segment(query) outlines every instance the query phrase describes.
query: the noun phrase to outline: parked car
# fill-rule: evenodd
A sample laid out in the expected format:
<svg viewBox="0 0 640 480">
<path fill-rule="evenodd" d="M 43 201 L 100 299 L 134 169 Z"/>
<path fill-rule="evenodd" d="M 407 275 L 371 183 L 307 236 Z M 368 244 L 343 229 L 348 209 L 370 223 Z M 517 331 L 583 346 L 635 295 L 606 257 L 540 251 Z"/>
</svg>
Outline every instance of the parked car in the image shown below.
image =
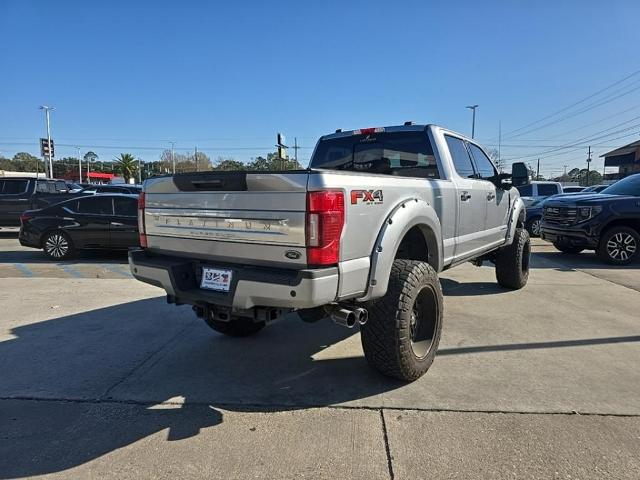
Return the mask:
<svg viewBox="0 0 640 480">
<path fill-rule="evenodd" d="M 550 199 L 543 205 L 543 219 L 541 225 L 541 237 L 553 243 L 558 250 L 567 253 L 578 253 L 586 249 L 595 250 L 600 258 L 612 264 L 627 264 L 639 257 L 640 243 L 640 174 L 635 174 L 619 181 L 605 189 L 600 193 L 584 194 Z"/>
<path fill-rule="evenodd" d="M 585 188 L 582 193 L 600 193 L 604 190 L 610 186 L 611 185 L 596 185 L 592 186 L 586 187 Z"/>
<path fill-rule="evenodd" d="M 543 181 L 534 181 L 529 184 L 517 187 L 521 197 L 526 207 L 530 207 L 533 203 L 547 197 L 563 193 L 563 187 L 559 182 Z"/>
<path fill-rule="evenodd" d="M 48 205 L 61 201 L 72 196 L 68 191 L 67 183 L 63 180 L 47 179 L 38 179 L 30 177 L 13 177 L 11 178 L 0 178 L 0 227 L 12 227 L 20 225 L 20 216 L 25 210 L 41 208 Z"/>
<path fill-rule="evenodd" d="M 120 185 L 93 185 L 83 189 L 78 193 L 86 194 L 110 193 L 139 194 L 142 189 L 142 186 L 122 184 Z"/>
<path fill-rule="evenodd" d="M 67 181 L 66 183 L 68 192 L 71 193 L 78 193 L 83 190 L 83 186 L 77 183 Z"/>
<path fill-rule="evenodd" d="M 364 354 L 370 365 L 385 374 L 411 382 L 425 373 L 435 358 L 443 321 L 443 297 L 438 272 L 472 260 L 477 266 L 488 260 L 494 265 L 497 282 L 505 288 L 520 289 L 528 282 L 530 245 L 529 236 L 524 228 L 525 208 L 514 185 L 529 181 L 525 164 L 513 164 L 513 174 L 501 174 L 476 141 L 435 125 L 407 125 L 344 131 L 320 137 L 307 170 L 268 172 L 202 172 L 148 178 L 139 197 L 141 247 L 128 252 L 132 272 L 136 279 L 164 288 L 170 303 L 194 305 L 194 311 L 215 331 L 232 336 L 250 336 L 281 315 L 298 309 L 302 320 L 316 321 L 329 316 L 337 323 L 350 328 L 359 323 Z"/>
<path fill-rule="evenodd" d="M 78 250 L 89 249 L 125 249 L 139 245 L 137 217 L 137 196 L 129 194 L 100 194 L 102 195 L 79 196 L 42 209 L 25 211 L 20 217 L 21 223 L 19 241 L 24 246 L 41 249 L 53 260 L 61 260 L 69 258 Z"/>
<path fill-rule="evenodd" d="M 585 188 L 586 187 L 578 186 L 564 186 L 562 187 L 563 193 L 577 193 L 582 192 Z"/>
</svg>

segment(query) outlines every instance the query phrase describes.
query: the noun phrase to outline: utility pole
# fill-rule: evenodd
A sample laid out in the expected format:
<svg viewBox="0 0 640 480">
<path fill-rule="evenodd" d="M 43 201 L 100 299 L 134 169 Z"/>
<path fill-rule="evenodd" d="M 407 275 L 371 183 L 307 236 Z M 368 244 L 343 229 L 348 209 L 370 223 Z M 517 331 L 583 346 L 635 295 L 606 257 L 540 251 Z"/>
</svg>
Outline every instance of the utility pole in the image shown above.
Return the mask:
<svg viewBox="0 0 640 480">
<path fill-rule="evenodd" d="M 78 159 L 79 177 L 79 182 L 82 183 L 82 160 L 79 146 L 76 147 L 78 155 Z"/>
<path fill-rule="evenodd" d="M 591 148 L 589 145 L 588 150 L 587 167 L 586 182 L 586 186 L 588 187 L 590 182 L 589 177 L 590 170 L 591 154 Z"/>
<path fill-rule="evenodd" d="M 479 105 L 475 104 L 477 105 L 473 105 L 467 106 L 465 107 L 471 110 L 472 110 L 472 139 L 474 138 L 475 130 L 475 126 L 476 110 Z"/>
<path fill-rule="evenodd" d="M 294 148 L 293 146 L 294 152 L 294 158 L 297 165 L 298 163 L 298 149 L 300 148 L 297 143 L 297 137 L 294 137 Z"/>
<path fill-rule="evenodd" d="M 175 176 L 176 170 L 175 159 L 174 152 L 175 142 L 173 141 L 168 142 L 171 144 L 171 156 L 173 173 Z"/>
<path fill-rule="evenodd" d="M 538 157 L 537 162 L 537 167 L 536 176 L 536 180 L 540 180 L 540 160 Z"/>
<path fill-rule="evenodd" d="M 195 171 L 198 172 L 198 164 L 197 151 L 197 147 L 198 146 L 194 147 L 195 154 L 194 155 L 195 167 Z"/>
<path fill-rule="evenodd" d="M 139 156 L 138 159 L 138 170 L 139 184 L 142 184 L 142 177 L 141 160 Z"/>
<path fill-rule="evenodd" d="M 47 139 L 49 148 L 48 149 L 48 158 L 49 178 L 53 178 L 53 173 L 52 154 L 51 143 L 50 120 L 50 111 L 55 109 L 54 108 L 46 105 L 43 105 L 38 108 L 45 111 L 46 124 L 47 134 Z"/>
<path fill-rule="evenodd" d="M 501 152 L 501 121 L 499 121 L 499 125 L 498 152 L 498 160 L 500 167 L 501 165 L 500 171 L 502 171 Z"/>
<path fill-rule="evenodd" d="M 568 165 L 564 165 L 564 167 L 563 165 L 564 169 L 563 178 L 565 184 L 567 180 L 567 171 Z"/>
</svg>

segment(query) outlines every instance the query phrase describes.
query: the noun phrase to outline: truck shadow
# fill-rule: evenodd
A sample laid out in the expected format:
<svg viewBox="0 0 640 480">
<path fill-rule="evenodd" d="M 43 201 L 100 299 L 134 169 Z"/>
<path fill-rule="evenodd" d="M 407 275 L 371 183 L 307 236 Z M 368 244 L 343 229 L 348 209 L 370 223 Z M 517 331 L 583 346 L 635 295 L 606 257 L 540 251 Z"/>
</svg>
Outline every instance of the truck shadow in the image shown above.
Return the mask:
<svg viewBox="0 0 640 480">
<path fill-rule="evenodd" d="M 226 338 L 212 331 L 186 307 L 178 308 L 166 305 L 163 298 L 152 298 L 15 327 L 0 345 L 0 364 L 3 370 L 0 386 L 0 478 L 13 478 L 57 472 L 78 466 L 164 430 L 168 441 L 185 439 L 224 421 L 224 410 L 248 412 L 279 411 L 345 403 L 400 388 L 404 383 L 388 379 L 369 369 L 362 356 L 347 356 L 359 342 L 356 330 L 348 330 L 324 321 L 306 325 L 293 315 L 271 325 L 254 337 L 243 339 Z"/>
</svg>

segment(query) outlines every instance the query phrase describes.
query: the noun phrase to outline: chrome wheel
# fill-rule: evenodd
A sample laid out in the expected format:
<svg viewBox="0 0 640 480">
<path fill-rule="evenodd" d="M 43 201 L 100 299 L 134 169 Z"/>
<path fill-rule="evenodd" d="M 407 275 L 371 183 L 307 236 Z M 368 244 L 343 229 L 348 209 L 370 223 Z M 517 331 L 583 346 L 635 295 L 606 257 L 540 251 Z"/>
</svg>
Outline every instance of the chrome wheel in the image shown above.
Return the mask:
<svg viewBox="0 0 640 480">
<path fill-rule="evenodd" d="M 69 253 L 70 247 L 69 243 L 65 236 L 59 233 L 55 233 L 48 236 L 45 242 L 44 249 L 46 253 L 50 256 L 55 259 L 62 259 Z"/>
<path fill-rule="evenodd" d="M 617 232 L 608 239 L 606 246 L 607 253 L 611 259 L 618 261 L 627 261 L 635 255 L 637 248 L 637 243 L 635 237 L 626 232 Z"/>
<path fill-rule="evenodd" d="M 540 219 L 535 219 L 531 224 L 531 233 L 535 236 L 539 236 L 540 234 L 540 227 L 541 223 Z"/>
</svg>

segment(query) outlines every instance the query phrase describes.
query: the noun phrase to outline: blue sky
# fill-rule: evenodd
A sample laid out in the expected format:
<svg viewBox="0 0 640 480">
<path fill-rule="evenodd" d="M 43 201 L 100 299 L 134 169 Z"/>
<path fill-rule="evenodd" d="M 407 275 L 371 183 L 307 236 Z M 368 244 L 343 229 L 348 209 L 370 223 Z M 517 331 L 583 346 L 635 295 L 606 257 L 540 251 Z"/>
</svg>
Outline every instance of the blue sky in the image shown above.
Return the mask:
<svg viewBox="0 0 640 480">
<path fill-rule="evenodd" d="M 57 156 L 75 155 L 74 144 L 96 151 L 106 161 L 124 150 L 153 161 L 172 139 L 180 152 L 198 147 L 213 158 L 222 155 L 244 160 L 271 150 L 277 130 L 285 133 L 291 143 L 298 136 L 301 160 L 307 160 L 318 136 L 336 129 L 399 124 L 406 120 L 439 124 L 469 134 L 471 115 L 464 105 L 479 104 L 475 136 L 488 145 L 497 144 L 499 121 L 505 134 L 535 121 L 584 98 L 640 69 L 637 46 L 640 5 L 637 1 L 612 1 L 360 2 L 170 2 L 120 1 L 98 2 L 3 0 L 0 4 L 0 155 L 9 156 L 20 150 L 37 154 L 37 140 L 45 131 L 41 104 L 53 105 L 52 124 Z M 631 128 L 593 142 L 596 156 L 612 147 L 638 139 L 640 111 L 640 78 L 640 73 L 565 112 L 569 114 L 602 98 L 605 103 L 541 129 L 515 137 L 504 136 L 502 154 L 506 159 L 535 154 L 576 141 Z M 564 165 L 584 165 L 585 149 L 542 157 L 542 172 L 558 171 Z M 539 127 L 563 114 L 529 128 Z M 601 169 L 601 159 L 592 166 Z"/>
</svg>

